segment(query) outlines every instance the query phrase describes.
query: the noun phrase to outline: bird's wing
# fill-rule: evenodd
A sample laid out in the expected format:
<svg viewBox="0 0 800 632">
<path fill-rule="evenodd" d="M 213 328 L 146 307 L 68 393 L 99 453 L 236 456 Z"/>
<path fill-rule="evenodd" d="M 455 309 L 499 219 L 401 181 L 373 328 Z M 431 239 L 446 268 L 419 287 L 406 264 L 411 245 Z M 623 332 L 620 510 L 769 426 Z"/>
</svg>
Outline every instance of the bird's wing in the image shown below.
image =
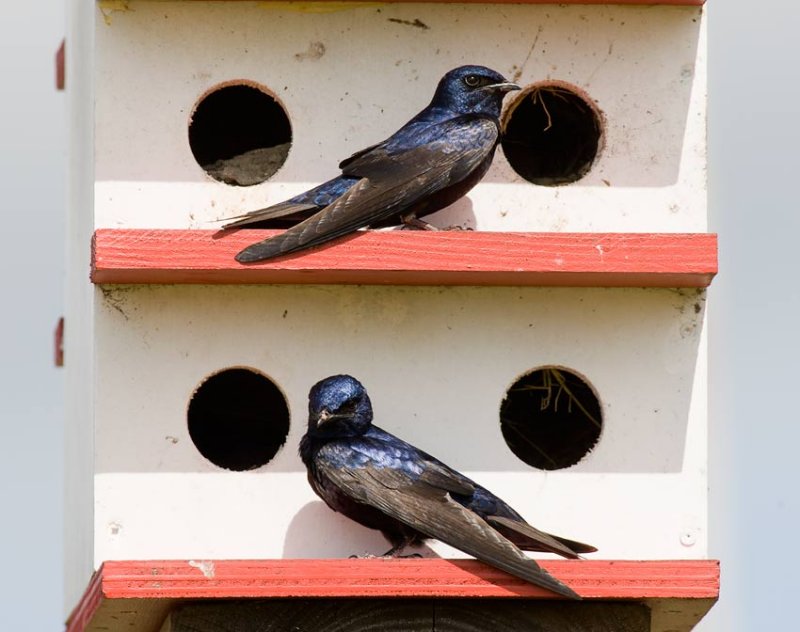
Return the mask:
<svg viewBox="0 0 800 632">
<path fill-rule="evenodd" d="M 224 229 L 230 229 L 263 222 L 269 222 L 277 219 L 302 221 L 321 208 L 313 203 L 295 203 L 290 201 L 286 201 L 262 209 L 258 209 L 244 214 L 228 218 L 226 219 L 233 220 L 223 226 Z"/>
<path fill-rule="evenodd" d="M 356 152 L 339 163 L 339 168 L 343 170 L 359 158 L 380 147 L 382 147 L 389 143 L 392 139 L 387 139 L 387 140 L 374 144 Z"/>
<path fill-rule="evenodd" d="M 413 464 L 414 477 L 427 484 L 444 491 L 464 497 L 471 497 L 479 486 L 472 480 L 422 450 L 373 424 L 359 442 L 348 446 L 349 450 L 358 452 L 367 460 L 374 459 L 376 455 L 386 450 L 387 445 L 391 447 L 395 455 L 402 455 L 395 457 Z"/>
<path fill-rule="evenodd" d="M 354 500 L 378 509 L 387 515 L 430 537 L 435 538 L 491 565 L 566 597 L 580 598 L 575 592 L 543 570 L 535 561 L 527 557 L 515 546 L 479 516 L 454 500 L 446 490 L 420 479 L 416 480 L 403 470 L 394 468 L 369 466 L 356 468 L 327 467 L 323 466 L 325 475 L 341 490 Z"/>
<path fill-rule="evenodd" d="M 236 221 L 223 225 L 224 230 L 253 224 L 270 223 L 276 224 L 275 220 L 298 223 L 333 202 L 350 188 L 357 179 L 344 176 L 338 176 L 283 202 L 265 208 L 252 211 L 245 214 L 230 218 Z"/>
<path fill-rule="evenodd" d="M 490 515 L 485 517 L 486 521 L 496 528 L 519 547 L 524 550 L 551 552 L 568 558 L 575 559 L 579 558 L 578 553 L 588 553 L 596 551 L 595 547 L 549 534 L 539 530 L 524 521 L 516 520 L 503 516 Z"/>
<path fill-rule="evenodd" d="M 425 461 L 425 468 L 419 477 L 421 481 L 431 486 L 453 494 L 464 496 L 471 496 L 475 489 L 475 485 L 470 480 L 447 467 L 437 461 Z"/>
<path fill-rule="evenodd" d="M 416 460 L 421 463 L 423 468 L 419 479 L 430 485 L 459 496 L 454 499 L 481 517 L 522 550 L 546 552 L 554 553 L 570 559 L 579 559 L 579 553 L 588 553 L 596 551 L 596 547 L 540 531 L 528 523 L 504 501 L 462 474 L 427 454 L 409 445 L 415 452 Z"/>
<path fill-rule="evenodd" d="M 462 115 L 427 127 L 412 138 L 401 140 L 395 136 L 366 150 L 355 154 L 340 164 L 343 175 L 365 178 L 375 181 L 399 178 L 410 179 L 430 170 L 434 171 L 436 176 L 446 175 L 450 182 L 458 182 L 474 170 L 494 147 L 498 140 L 499 132 L 497 124 L 491 119 L 475 115 Z"/>
<path fill-rule="evenodd" d="M 404 213 L 421 200 L 465 178 L 491 154 L 497 141 L 498 133 L 496 123 L 486 118 L 460 117 L 440 124 L 433 136 L 429 135 L 426 142 L 407 147 L 385 144 L 379 145 L 349 162 L 343 170 L 343 175 L 361 178 L 344 194 L 318 213 L 281 234 L 250 246 L 238 254 L 236 259 L 241 262 L 253 262 L 283 255 L 323 243 L 384 219 Z"/>
</svg>

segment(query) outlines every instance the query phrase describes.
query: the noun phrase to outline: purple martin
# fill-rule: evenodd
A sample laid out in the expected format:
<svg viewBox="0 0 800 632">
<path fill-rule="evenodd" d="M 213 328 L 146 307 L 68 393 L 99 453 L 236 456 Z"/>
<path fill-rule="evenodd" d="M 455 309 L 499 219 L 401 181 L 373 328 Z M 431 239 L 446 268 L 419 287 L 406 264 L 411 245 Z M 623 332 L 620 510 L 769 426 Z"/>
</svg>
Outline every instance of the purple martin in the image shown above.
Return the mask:
<svg viewBox="0 0 800 632">
<path fill-rule="evenodd" d="M 594 552 L 595 547 L 542 532 L 531 526 L 509 505 L 486 489 L 428 454 L 372 424 L 373 414 L 370 400 L 362 384 L 349 375 L 335 375 L 318 382 L 310 389 L 308 430 L 300 442 L 300 455 L 307 468 L 310 485 L 330 508 L 369 528 L 380 530 L 393 546 L 385 555 L 396 555 L 406 546 L 421 544 L 426 539 L 435 538 L 484 562 L 565 597 L 580 599 L 573 590 L 546 572 L 533 560 L 525 556 L 522 550 L 551 552 L 575 560 L 581 553 Z"/>
<path fill-rule="evenodd" d="M 341 175 L 282 203 L 246 214 L 225 225 L 225 229 L 269 222 L 301 221 L 283 233 L 247 247 L 237 254 L 236 259 L 243 263 L 260 261 L 303 250 L 351 233 L 363 227 L 376 227 L 401 223 L 417 228 L 433 228 L 418 218 L 444 208 L 463 196 L 485 175 L 492 161 L 500 134 L 499 118 L 504 94 L 520 87 L 506 80 L 501 74 L 482 66 L 463 66 L 447 72 L 440 81 L 430 104 L 389 138 L 356 153 L 339 164 Z"/>
</svg>

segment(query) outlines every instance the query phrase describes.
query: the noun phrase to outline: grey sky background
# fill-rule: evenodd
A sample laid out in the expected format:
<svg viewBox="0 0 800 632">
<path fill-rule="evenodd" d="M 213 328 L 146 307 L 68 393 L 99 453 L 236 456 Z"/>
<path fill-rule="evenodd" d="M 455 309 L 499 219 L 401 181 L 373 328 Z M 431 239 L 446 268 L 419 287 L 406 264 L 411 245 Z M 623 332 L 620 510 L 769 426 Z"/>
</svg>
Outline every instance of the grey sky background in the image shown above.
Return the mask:
<svg viewBox="0 0 800 632">
<path fill-rule="evenodd" d="M 62 504 L 63 379 L 53 363 L 53 332 L 63 307 L 66 152 L 65 96 L 54 88 L 54 54 L 65 32 L 65 8 L 63 0 L 20 2 L 5 0 L 0 5 L 0 189 L 2 193 L 3 242 L 0 251 L 3 297 L 0 306 L 0 333 L 2 360 L 0 364 L 0 545 L 4 569 L 0 576 L 0 630 L 42 632 L 62 629 Z"/>
<path fill-rule="evenodd" d="M 795 276 L 800 265 L 799 222 L 796 184 L 800 138 L 800 89 L 798 83 L 800 5 L 790 0 L 710 0 L 710 204 L 713 229 L 720 233 L 720 274 L 710 290 L 712 430 L 711 443 L 712 555 L 723 560 L 723 591 L 721 601 L 698 629 L 702 632 L 727 632 L 795 629 L 797 624 L 791 601 L 799 583 L 792 570 L 798 567 L 800 554 L 793 545 L 800 530 L 797 473 L 800 413 L 793 401 L 796 390 L 800 291 Z M 64 247 L 67 120 L 64 95 L 54 90 L 54 53 L 65 31 L 65 0 L 5 1 L 0 9 L 0 183 L 3 196 L 4 242 L 1 250 L 4 296 L 0 313 L 3 361 L 0 365 L 0 541 L 4 569 L 0 576 L 0 630 L 41 632 L 63 628 L 62 578 L 62 376 L 53 365 L 53 330 L 63 310 Z"/>
</svg>

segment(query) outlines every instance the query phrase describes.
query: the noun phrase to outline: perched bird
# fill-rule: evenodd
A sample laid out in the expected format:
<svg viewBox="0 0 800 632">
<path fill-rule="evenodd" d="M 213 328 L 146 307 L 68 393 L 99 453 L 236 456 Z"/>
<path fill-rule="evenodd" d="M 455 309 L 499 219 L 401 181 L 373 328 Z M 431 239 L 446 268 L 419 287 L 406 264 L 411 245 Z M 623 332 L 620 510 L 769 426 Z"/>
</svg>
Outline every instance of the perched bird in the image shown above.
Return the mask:
<svg viewBox="0 0 800 632">
<path fill-rule="evenodd" d="M 525 556 L 521 550 L 553 552 L 568 558 L 579 558 L 578 554 L 595 551 L 594 547 L 539 531 L 530 525 L 504 501 L 476 483 L 433 457 L 372 424 L 373 414 L 370 400 L 362 384 L 349 375 L 335 375 L 319 382 L 310 389 L 308 430 L 300 442 L 300 455 L 307 468 L 309 481 L 313 489 L 332 509 L 369 528 L 380 530 L 393 546 L 385 555 L 396 555 L 406 546 L 419 544 L 428 538 L 435 538 L 500 569 L 566 597 L 579 598 L 573 590 L 547 573 L 533 560 Z"/>
<path fill-rule="evenodd" d="M 303 220 L 283 233 L 247 247 L 235 256 L 239 262 L 255 262 L 280 256 L 315 246 L 365 227 L 402 223 L 418 228 L 432 228 L 418 218 L 448 206 L 468 192 L 485 174 L 491 163 L 500 134 L 499 117 L 505 92 L 520 89 L 497 72 L 481 66 L 462 66 L 447 73 L 440 81 L 430 104 L 386 140 L 356 153 L 339 164 L 341 175 L 282 203 L 246 214 L 225 225 L 225 229 L 277 220 Z"/>
</svg>

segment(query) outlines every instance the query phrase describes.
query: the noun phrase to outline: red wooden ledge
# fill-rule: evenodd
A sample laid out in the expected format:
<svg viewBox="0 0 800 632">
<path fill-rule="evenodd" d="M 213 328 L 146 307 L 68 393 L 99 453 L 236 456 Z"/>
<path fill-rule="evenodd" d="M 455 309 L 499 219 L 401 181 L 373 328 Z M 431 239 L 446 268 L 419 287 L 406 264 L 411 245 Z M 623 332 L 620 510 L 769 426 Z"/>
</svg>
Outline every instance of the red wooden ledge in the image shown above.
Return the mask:
<svg viewBox="0 0 800 632">
<path fill-rule="evenodd" d="M 242 230 L 226 233 L 198 230 L 99 229 L 93 237 L 91 279 L 96 283 L 329 283 L 417 285 L 518 285 L 644 287 L 707 287 L 717 271 L 717 239 L 715 234 L 591 233 L 513 233 L 458 231 L 366 231 L 307 251 L 265 263 L 240 265 L 233 256 L 247 245 L 279 232 L 267 230 Z"/>
<path fill-rule="evenodd" d="M 127 613 L 133 612 L 133 599 L 161 602 L 162 610 L 175 604 L 178 600 L 244 598 L 351 598 L 355 597 L 388 598 L 520 598 L 559 599 L 551 593 L 475 560 L 417 559 L 376 559 L 201 561 L 111 561 L 103 563 L 92 579 L 81 601 L 68 619 L 67 632 L 77 632 L 92 629 L 92 621 L 104 609 L 123 599 Z M 587 599 L 620 599 L 652 602 L 656 600 L 704 600 L 704 612 L 717 599 L 719 591 L 719 563 L 712 560 L 647 561 L 551 560 L 538 563 Z"/>
</svg>

